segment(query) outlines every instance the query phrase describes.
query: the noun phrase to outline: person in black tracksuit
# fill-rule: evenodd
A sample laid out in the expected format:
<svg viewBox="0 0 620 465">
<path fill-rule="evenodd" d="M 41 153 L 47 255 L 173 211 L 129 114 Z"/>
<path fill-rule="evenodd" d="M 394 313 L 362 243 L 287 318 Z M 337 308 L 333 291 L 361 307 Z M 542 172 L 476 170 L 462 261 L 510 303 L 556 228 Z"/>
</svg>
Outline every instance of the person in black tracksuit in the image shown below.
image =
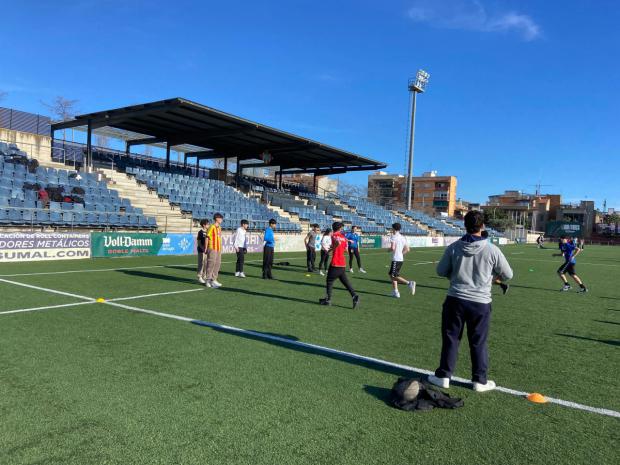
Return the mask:
<svg viewBox="0 0 620 465">
<path fill-rule="evenodd" d="M 269 219 L 269 225 L 265 231 L 264 236 L 263 262 L 262 271 L 262 279 L 273 279 L 272 270 L 274 257 L 275 243 L 275 238 L 274 231 L 277 223 L 275 219 Z"/>
</svg>

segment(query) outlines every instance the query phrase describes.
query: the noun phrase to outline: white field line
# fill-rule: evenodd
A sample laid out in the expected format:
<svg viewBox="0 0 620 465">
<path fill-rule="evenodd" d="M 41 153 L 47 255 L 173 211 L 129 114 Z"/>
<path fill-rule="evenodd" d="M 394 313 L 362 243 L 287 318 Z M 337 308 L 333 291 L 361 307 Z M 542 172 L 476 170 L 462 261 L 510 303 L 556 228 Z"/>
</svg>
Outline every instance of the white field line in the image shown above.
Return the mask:
<svg viewBox="0 0 620 465">
<path fill-rule="evenodd" d="M 4 282 L 6 283 L 24 287 L 41 291 L 63 295 L 89 301 L 94 301 L 95 299 L 88 297 L 57 290 L 36 286 L 14 281 L 4 279 L 0 278 L 0 282 Z"/>
<path fill-rule="evenodd" d="M 511 252 L 511 255 L 517 255 L 524 254 L 524 252 Z"/>
<path fill-rule="evenodd" d="M 155 293 L 142 295 L 125 297 L 113 298 L 105 301 L 108 302 L 113 302 L 131 300 L 160 296 L 188 293 L 200 291 L 204 291 L 205 287 L 203 284 L 201 287 L 176 291 L 163 292 L 159 293 Z"/>
<path fill-rule="evenodd" d="M 3 315 L 19 313 L 39 311 L 43 310 L 61 308 L 66 307 L 70 307 L 83 305 L 87 305 L 96 303 L 96 301 L 87 301 L 83 302 L 80 302 L 64 304 L 47 306 L 40 307 L 28 308 L 5 311 L 0 312 L 0 315 Z"/>
<path fill-rule="evenodd" d="M 136 312 L 159 316 L 192 323 L 201 326 L 223 330 L 227 332 L 249 335 L 258 338 L 281 342 L 290 345 L 299 347 L 310 348 L 322 352 L 342 356 L 353 359 L 393 368 L 429 375 L 434 373 L 433 371 L 396 363 L 376 358 L 339 350 L 320 345 L 293 340 L 273 335 L 263 333 L 205 321 L 193 319 L 177 315 L 153 311 L 140 308 L 114 303 L 116 302 L 105 302 L 111 305 L 119 307 Z M 620 418 L 620 412 L 608 409 L 593 407 L 561 399 L 546 397 L 548 402 L 571 408 L 613 417 Z M 499 386 L 495 390 L 508 394 L 520 397 L 526 397 L 529 393 Z M 471 381 L 460 377 L 452 377 L 452 380 L 461 383 L 471 384 Z"/>
<path fill-rule="evenodd" d="M 178 315 L 154 311 L 131 306 L 112 301 L 105 301 L 104 304 L 121 308 L 132 311 L 191 323 L 212 328 L 249 335 L 264 339 L 273 340 L 295 346 L 309 348 L 328 353 L 335 354 L 362 361 L 424 374 L 432 374 L 432 371 L 375 358 L 318 345 L 296 341 L 272 335 L 204 321 Z M 608 409 L 593 407 L 565 400 L 553 398 L 546 398 L 549 402 L 566 407 L 613 417 L 620 418 L 620 412 Z M 62 295 L 67 295 L 86 300 L 83 304 L 97 302 L 93 298 L 42 287 L 34 286 L 8 280 L 0 279 L 2 282 Z M 521 397 L 526 396 L 527 392 L 498 386 L 497 391 Z M 469 381 L 463 378 L 453 377 L 454 382 L 469 383 Z"/>
<path fill-rule="evenodd" d="M 190 263 L 157 265 L 151 265 L 130 267 L 108 268 L 94 269 L 72 270 L 28 273 L 6 274 L 0 275 L 0 278 L 4 278 L 28 276 L 55 275 L 63 274 L 84 273 L 107 272 L 143 269 L 166 268 L 170 268 L 192 266 L 196 266 L 195 262 Z M 280 259 L 276 256 L 276 260 L 285 261 L 299 260 L 306 259 L 306 257 L 284 257 Z M 383 252 L 387 254 L 389 252 L 385 249 L 378 250 L 366 251 L 363 255 L 372 255 Z M 246 260 L 245 263 L 251 263 L 262 262 L 262 259 L 255 259 L 251 260 Z M 235 263 L 235 261 L 222 261 L 222 264 L 230 264 Z M 288 252 L 280 252 L 283 253 L 290 253 Z"/>
<path fill-rule="evenodd" d="M 94 300 L 87 300 L 89 301 L 55 305 L 36 307 L 19 309 L 0 312 L 0 315 L 2 315 L 38 311 L 50 309 L 62 308 L 69 307 L 92 304 L 99 303 Z M 204 291 L 204 286 L 200 288 L 196 288 L 177 291 L 173 291 L 150 294 L 132 296 L 109 299 L 109 302 L 132 300 L 160 296 L 200 291 Z M 77 296 L 76 297 L 85 298 L 87 297 Z"/>
<path fill-rule="evenodd" d="M 562 264 L 562 259 L 554 260 L 535 259 L 516 257 L 514 257 L 510 259 L 513 260 L 520 260 L 538 262 L 544 262 L 551 263 Z M 609 267 L 619 267 L 620 265 L 616 264 L 593 263 L 587 262 L 578 261 L 577 264 L 580 265 L 606 266 Z"/>
</svg>

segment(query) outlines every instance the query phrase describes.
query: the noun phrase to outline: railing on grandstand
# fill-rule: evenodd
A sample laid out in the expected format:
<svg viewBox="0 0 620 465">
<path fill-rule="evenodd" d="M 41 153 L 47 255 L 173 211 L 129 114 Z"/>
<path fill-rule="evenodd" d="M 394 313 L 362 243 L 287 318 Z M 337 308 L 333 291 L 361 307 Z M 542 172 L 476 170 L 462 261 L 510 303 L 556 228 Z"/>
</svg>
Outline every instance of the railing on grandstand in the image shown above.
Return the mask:
<svg viewBox="0 0 620 465">
<path fill-rule="evenodd" d="M 46 145 L 35 144 L 19 141 L 19 150 L 25 152 L 28 158 L 34 158 L 40 160 L 42 151 L 50 150 L 51 155 L 56 151 L 58 155 L 58 157 L 62 159 L 66 158 L 66 153 L 64 149 L 60 148 L 56 148 Z M 0 138 L 0 142 L 13 145 L 17 145 L 17 143 L 8 139 L 4 139 Z"/>
<path fill-rule="evenodd" d="M 165 159 L 148 155 L 140 154 L 132 152 L 128 155 L 126 152 L 106 147 L 92 146 L 93 158 L 93 162 L 96 168 L 124 169 L 125 166 L 139 166 L 141 162 L 151 163 L 159 166 L 163 171 L 165 168 Z M 86 144 L 59 139 L 55 139 L 52 154 L 53 160 L 70 166 L 81 167 L 85 156 Z M 209 169 L 201 167 L 197 169 L 194 163 L 185 165 L 181 162 L 170 159 L 170 166 L 171 170 L 185 171 L 189 173 L 193 176 L 202 177 L 209 177 Z M 63 153 L 55 153 L 60 149 Z"/>
<path fill-rule="evenodd" d="M 157 230 L 159 226 L 155 221 L 150 222 L 141 220 L 140 216 L 122 212 L 114 212 L 94 210 L 82 210 L 78 212 L 71 210 L 62 210 L 4 206 L 0 206 L 0 211 L 14 211 L 20 213 L 11 218 L 10 212 L 6 217 L 4 213 L 0 213 L 0 227 L 11 228 L 29 226 L 31 230 L 48 227 L 53 228 L 88 229 L 105 230 L 122 229 Z M 105 215 L 108 218 L 119 218 L 119 222 L 104 223 L 85 220 L 91 215 L 101 216 Z M 138 220 L 133 222 L 128 219 L 122 221 L 121 218 L 128 218 L 133 216 Z M 52 220 L 52 214 L 58 214 L 59 220 Z M 167 232 L 167 221 L 162 232 Z M 30 215 L 23 216 L 22 212 L 30 212 Z M 189 232 L 192 232 L 192 221 L 189 222 L 190 227 Z M 76 214 L 81 215 L 82 221 L 79 215 L 76 220 Z M 63 218 L 70 218 L 65 221 Z M 45 216 L 41 215 L 43 213 L 47 214 Z"/>
</svg>

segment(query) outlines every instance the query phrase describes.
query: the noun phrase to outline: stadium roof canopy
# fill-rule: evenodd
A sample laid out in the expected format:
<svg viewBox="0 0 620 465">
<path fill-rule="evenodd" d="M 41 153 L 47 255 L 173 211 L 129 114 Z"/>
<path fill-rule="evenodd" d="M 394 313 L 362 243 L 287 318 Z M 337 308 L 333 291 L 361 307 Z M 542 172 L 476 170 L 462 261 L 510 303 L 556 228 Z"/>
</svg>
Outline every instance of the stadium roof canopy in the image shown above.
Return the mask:
<svg viewBox="0 0 620 465">
<path fill-rule="evenodd" d="M 80 115 L 73 119 L 53 124 L 52 131 L 70 128 L 85 127 L 89 136 L 94 132 L 125 140 L 128 154 L 130 146 L 144 144 L 163 144 L 167 149 L 167 163 L 169 163 L 170 147 L 185 154 L 185 158 L 208 159 L 234 158 L 241 162 L 251 160 L 256 163 L 239 163 L 240 168 L 278 166 L 283 174 L 308 173 L 323 175 L 363 170 L 379 170 L 387 166 L 383 163 L 239 117 L 181 98 L 174 98 L 154 102 Z"/>
</svg>

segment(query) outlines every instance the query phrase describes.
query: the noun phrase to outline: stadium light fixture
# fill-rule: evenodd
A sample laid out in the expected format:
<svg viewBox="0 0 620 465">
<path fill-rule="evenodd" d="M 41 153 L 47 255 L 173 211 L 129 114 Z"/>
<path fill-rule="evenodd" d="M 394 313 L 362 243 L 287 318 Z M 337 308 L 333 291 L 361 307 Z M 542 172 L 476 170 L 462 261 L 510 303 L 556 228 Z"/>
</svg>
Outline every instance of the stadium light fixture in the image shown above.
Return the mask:
<svg viewBox="0 0 620 465">
<path fill-rule="evenodd" d="M 414 140 L 416 107 L 416 94 L 424 92 L 428 84 L 431 74 L 421 69 L 417 71 L 415 78 L 409 79 L 408 88 L 411 95 L 411 107 L 409 141 L 408 168 L 406 198 L 407 211 L 412 208 L 412 200 L 413 186 L 412 182 L 413 166 Z"/>
</svg>

